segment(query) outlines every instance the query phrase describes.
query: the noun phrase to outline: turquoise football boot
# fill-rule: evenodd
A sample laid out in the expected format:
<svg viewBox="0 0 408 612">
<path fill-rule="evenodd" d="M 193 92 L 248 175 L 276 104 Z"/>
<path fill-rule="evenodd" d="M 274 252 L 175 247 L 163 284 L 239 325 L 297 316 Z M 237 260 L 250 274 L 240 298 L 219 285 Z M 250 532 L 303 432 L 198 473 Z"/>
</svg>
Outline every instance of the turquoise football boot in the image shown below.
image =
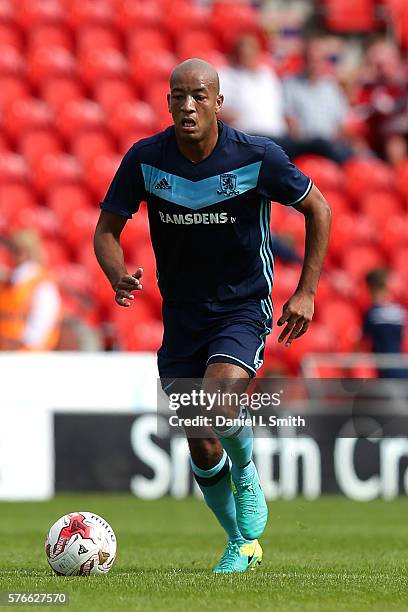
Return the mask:
<svg viewBox="0 0 408 612">
<path fill-rule="evenodd" d="M 213 572 L 217 574 L 226 573 L 231 573 L 244 572 L 249 569 L 253 570 L 262 563 L 263 552 L 258 540 L 251 542 L 241 542 L 229 541 L 225 551 L 217 565 L 213 568 Z"/>
<path fill-rule="evenodd" d="M 261 487 L 258 474 L 255 466 L 253 463 L 253 471 L 251 475 L 243 479 L 232 480 L 232 487 L 236 508 L 236 516 L 239 529 L 243 537 L 247 540 L 256 540 L 263 532 L 267 523 L 268 513 L 268 509 L 264 494 Z"/>
</svg>

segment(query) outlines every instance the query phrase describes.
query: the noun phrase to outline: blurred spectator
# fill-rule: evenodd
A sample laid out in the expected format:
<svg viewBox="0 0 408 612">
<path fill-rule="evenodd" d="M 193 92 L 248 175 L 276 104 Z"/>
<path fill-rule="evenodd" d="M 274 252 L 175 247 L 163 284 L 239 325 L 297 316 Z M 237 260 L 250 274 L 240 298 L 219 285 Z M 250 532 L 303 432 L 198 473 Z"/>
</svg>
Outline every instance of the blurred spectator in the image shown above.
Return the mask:
<svg viewBox="0 0 408 612">
<path fill-rule="evenodd" d="M 42 252 L 40 238 L 35 232 L 28 230 L 20 230 L 11 236 L 10 245 L 14 266 L 8 277 L 0 283 L 0 350 L 50 350 L 56 347 L 58 341 L 61 309 L 61 301 L 57 287 L 42 265 Z"/>
<path fill-rule="evenodd" d="M 285 235 L 281 235 L 274 233 L 272 236 L 272 253 L 274 257 L 278 259 L 284 263 L 302 263 L 302 257 L 298 254 L 295 246 L 293 241 L 290 237 Z"/>
<path fill-rule="evenodd" d="M 92 327 L 85 321 L 81 321 L 79 317 L 65 315 L 61 321 L 59 341 L 56 350 L 63 351 L 82 351 L 93 352 L 103 350 L 103 344 L 102 335 L 99 330 Z"/>
<path fill-rule="evenodd" d="M 238 39 L 233 49 L 231 66 L 220 69 L 221 92 L 225 97 L 222 117 L 233 126 L 247 133 L 272 137 L 282 137 L 286 131 L 286 125 L 284 117 L 283 96 L 282 84 L 272 68 L 262 62 L 261 44 L 258 37 L 253 34 L 245 34 Z"/>
<path fill-rule="evenodd" d="M 372 149 L 391 163 L 396 164 L 407 155 L 408 119 L 408 75 L 403 63 L 400 52 L 396 44 L 385 39 L 379 39 L 372 43 L 367 50 L 365 62 L 362 71 L 362 81 L 360 89 L 357 95 L 357 105 L 356 110 L 362 119 L 367 123 L 369 143 Z"/>
<path fill-rule="evenodd" d="M 303 74 L 285 79 L 284 86 L 286 119 L 288 123 L 289 139 L 282 143 L 291 158 L 306 153 L 312 153 L 325 156 L 341 163 L 352 155 L 351 147 L 345 142 L 344 127 L 349 110 L 347 101 L 340 87 L 332 74 L 332 56 L 329 38 L 321 35 L 311 37 L 306 41 L 305 54 L 305 66 Z"/>
<path fill-rule="evenodd" d="M 363 321 L 363 338 L 368 342 L 373 353 L 382 354 L 399 354 L 403 352 L 402 345 L 406 314 L 403 308 L 400 304 L 391 301 L 388 288 L 388 272 L 384 269 L 378 268 L 370 271 L 366 276 L 366 282 L 371 298 L 371 306 L 365 314 Z M 380 368 L 378 373 L 381 378 L 395 378 L 408 376 L 408 370 L 404 368 L 396 368 Z"/>
</svg>

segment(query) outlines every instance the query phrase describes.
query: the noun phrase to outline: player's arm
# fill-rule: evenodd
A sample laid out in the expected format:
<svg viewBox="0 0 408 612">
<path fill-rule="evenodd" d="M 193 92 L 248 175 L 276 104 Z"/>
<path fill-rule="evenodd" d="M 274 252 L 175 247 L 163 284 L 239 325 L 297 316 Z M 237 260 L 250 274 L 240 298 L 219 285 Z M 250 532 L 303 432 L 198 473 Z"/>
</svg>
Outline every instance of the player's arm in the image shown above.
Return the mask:
<svg viewBox="0 0 408 612">
<path fill-rule="evenodd" d="M 331 211 L 327 202 L 319 190 L 314 185 L 306 198 L 293 206 L 304 215 L 306 232 L 305 241 L 305 254 L 300 279 L 296 290 L 290 299 L 284 304 L 282 314 L 277 323 L 279 326 L 286 325 L 279 337 L 278 342 L 285 341 L 285 345 L 289 346 L 293 340 L 304 334 L 308 328 L 314 312 L 314 299 L 328 245 L 331 221 Z"/>
<path fill-rule="evenodd" d="M 115 292 L 115 300 L 120 306 L 129 307 L 134 297 L 132 291 L 139 290 L 143 287 L 140 282 L 143 272 L 142 268 L 138 268 L 133 276 L 128 273 L 125 265 L 123 252 L 120 242 L 120 237 L 127 220 L 138 210 L 140 202 L 145 197 L 143 174 L 133 145 L 123 158 L 101 205 L 102 211 L 97 224 L 94 237 L 94 248 L 97 259 Z"/>
<path fill-rule="evenodd" d="M 125 217 L 103 210 L 102 211 L 96 227 L 94 238 L 94 248 L 96 257 L 103 271 L 107 277 L 115 293 L 115 300 L 120 306 L 129 307 L 134 297 L 132 291 L 143 289 L 140 280 L 142 276 L 143 272 L 142 268 L 138 268 L 134 275 L 130 275 L 127 271 L 124 260 L 124 256 L 122 248 L 120 244 L 120 236 L 127 220 Z"/>
</svg>

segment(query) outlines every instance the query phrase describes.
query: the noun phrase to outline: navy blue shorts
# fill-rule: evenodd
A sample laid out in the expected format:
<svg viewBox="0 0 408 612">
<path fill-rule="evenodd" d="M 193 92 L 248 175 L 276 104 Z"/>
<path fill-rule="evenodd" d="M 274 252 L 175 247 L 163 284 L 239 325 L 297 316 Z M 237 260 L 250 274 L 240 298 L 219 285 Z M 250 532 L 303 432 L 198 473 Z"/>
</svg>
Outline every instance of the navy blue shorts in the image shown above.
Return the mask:
<svg viewBox="0 0 408 612">
<path fill-rule="evenodd" d="M 266 336 L 270 333 L 272 324 L 272 304 L 270 298 L 261 300 L 251 299 L 230 303 L 163 303 L 164 336 L 162 345 L 158 352 L 158 366 L 160 379 L 191 378 L 202 378 L 208 364 L 216 362 L 231 363 L 242 366 L 252 377 L 256 375 L 256 370 L 262 365 Z"/>
</svg>

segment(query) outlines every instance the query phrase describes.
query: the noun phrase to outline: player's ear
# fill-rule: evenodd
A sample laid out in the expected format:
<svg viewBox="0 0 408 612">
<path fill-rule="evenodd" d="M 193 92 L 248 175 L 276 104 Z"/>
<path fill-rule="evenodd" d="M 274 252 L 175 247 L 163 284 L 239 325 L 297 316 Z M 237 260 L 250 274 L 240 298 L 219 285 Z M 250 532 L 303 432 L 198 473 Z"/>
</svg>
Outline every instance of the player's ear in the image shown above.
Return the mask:
<svg viewBox="0 0 408 612">
<path fill-rule="evenodd" d="M 214 112 L 218 113 L 221 109 L 224 101 L 224 97 L 222 94 L 218 94 L 217 96 L 216 103 L 216 111 Z"/>
<path fill-rule="evenodd" d="M 169 113 L 171 113 L 170 102 L 170 94 L 167 94 L 167 102 Z"/>
</svg>

